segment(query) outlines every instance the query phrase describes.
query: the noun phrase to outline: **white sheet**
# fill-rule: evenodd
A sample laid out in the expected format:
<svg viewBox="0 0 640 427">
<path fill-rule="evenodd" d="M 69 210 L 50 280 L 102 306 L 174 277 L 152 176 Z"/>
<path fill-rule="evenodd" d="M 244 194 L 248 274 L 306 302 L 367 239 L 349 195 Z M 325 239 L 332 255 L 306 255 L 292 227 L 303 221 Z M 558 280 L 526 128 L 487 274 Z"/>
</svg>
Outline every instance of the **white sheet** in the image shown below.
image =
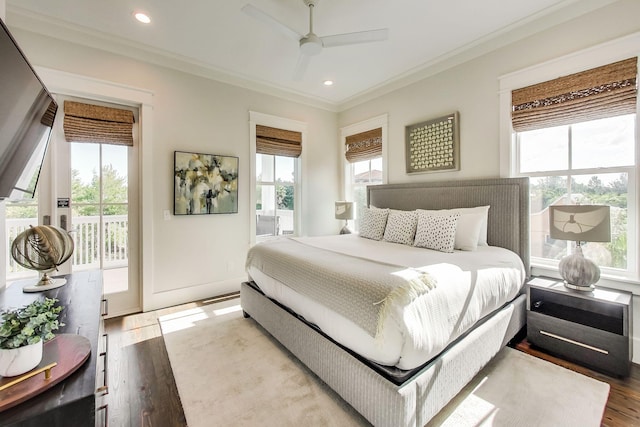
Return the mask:
<svg viewBox="0 0 640 427">
<path fill-rule="evenodd" d="M 428 361 L 482 318 L 512 299 L 518 294 L 525 280 L 524 266 L 517 254 L 505 249 L 491 246 L 479 246 L 476 251 L 456 251 L 450 254 L 398 244 L 371 240 L 352 235 L 297 238 L 306 244 L 351 255 L 408 267 L 427 269 L 437 280 L 436 288 L 403 307 L 396 305 L 384 324 L 382 339 L 376 340 L 351 321 L 266 275 L 251 266 L 247 272 L 266 295 L 282 303 L 318 326 L 324 332 L 338 342 L 367 358 L 375 362 L 404 369 L 412 369 Z M 418 323 L 429 328 L 428 339 L 417 343 L 407 339 L 407 330 Z"/>
</svg>

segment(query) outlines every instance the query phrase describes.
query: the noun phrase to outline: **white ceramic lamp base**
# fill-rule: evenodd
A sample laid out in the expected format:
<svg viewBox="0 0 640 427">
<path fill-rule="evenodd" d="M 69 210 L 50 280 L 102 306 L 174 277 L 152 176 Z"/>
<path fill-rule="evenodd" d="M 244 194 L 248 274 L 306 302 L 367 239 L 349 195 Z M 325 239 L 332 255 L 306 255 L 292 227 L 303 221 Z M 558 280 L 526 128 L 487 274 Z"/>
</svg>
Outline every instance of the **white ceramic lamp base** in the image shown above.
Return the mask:
<svg viewBox="0 0 640 427">
<path fill-rule="evenodd" d="M 580 291 L 589 292 L 595 288 L 594 284 L 600 279 L 600 269 L 594 262 L 584 257 L 580 246 L 577 245 L 574 253 L 563 258 L 559 264 L 559 271 L 567 288 Z"/>
</svg>

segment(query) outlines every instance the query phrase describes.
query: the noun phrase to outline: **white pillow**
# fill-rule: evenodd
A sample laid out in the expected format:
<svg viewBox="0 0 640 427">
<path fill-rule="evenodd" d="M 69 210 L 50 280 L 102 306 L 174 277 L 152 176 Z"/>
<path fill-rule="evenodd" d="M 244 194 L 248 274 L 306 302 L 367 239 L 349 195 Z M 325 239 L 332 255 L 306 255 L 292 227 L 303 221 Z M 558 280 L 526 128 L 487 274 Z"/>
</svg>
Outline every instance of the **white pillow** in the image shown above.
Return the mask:
<svg viewBox="0 0 640 427">
<path fill-rule="evenodd" d="M 471 215 L 472 218 L 468 218 L 462 222 L 465 223 L 463 232 L 468 233 L 472 233 L 475 226 L 475 221 L 481 221 L 477 245 L 482 246 L 488 246 L 487 239 L 488 213 L 490 206 L 482 206 L 470 208 L 459 208 L 448 210 L 451 212 L 457 212 L 464 216 Z M 460 226 L 460 219 L 459 221 L 459 228 Z"/>
<path fill-rule="evenodd" d="M 470 251 L 476 250 L 479 243 L 479 238 L 483 223 L 483 213 L 463 213 L 457 212 L 461 214 L 458 220 L 455 239 L 455 249 Z"/>
<path fill-rule="evenodd" d="M 387 221 L 386 227 L 384 233 L 383 240 L 390 242 L 409 245 L 413 245 L 415 236 L 418 219 L 417 211 L 404 211 L 390 210 Z"/>
<path fill-rule="evenodd" d="M 361 213 L 359 223 L 359 233 L 360 237 L 376 240 L 381 240 L 383 236 L 389 212 L 389 209 L 371 209 L 364 207 Z"/>
<path fill-rule="evenodd" d="M 455 238 L 458 219 L 461 215 L 458 213 L 434 213 L 434 211 L 430 211 L 418 210 L 418 221 L 414 246 L 426 248 L 448 253 L 452 253 L 454 249 Z"/>
</svg>

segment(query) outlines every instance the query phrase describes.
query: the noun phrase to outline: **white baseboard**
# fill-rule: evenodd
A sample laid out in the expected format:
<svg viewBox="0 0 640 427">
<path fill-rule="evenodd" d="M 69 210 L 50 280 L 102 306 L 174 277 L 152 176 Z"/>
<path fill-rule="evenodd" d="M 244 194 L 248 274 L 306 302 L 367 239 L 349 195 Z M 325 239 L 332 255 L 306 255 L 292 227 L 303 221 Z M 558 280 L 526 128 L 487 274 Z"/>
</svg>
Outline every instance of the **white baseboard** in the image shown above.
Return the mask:
<svg viewBox="0 0 640 427">
<path fill-rule="evenodd" d="M 241 283 L 247 280 L 247 276 L 242 276 L 237 278 L 228 279 L 216 282 L 211 282 L 175 290 L 156 293 L 151 294 L 151 298 L 147 298 L 143 303 L 143 311 L 150 311 L 177 305 L 218 296 L 224 294 L 239 291 Z"/>
</svg>

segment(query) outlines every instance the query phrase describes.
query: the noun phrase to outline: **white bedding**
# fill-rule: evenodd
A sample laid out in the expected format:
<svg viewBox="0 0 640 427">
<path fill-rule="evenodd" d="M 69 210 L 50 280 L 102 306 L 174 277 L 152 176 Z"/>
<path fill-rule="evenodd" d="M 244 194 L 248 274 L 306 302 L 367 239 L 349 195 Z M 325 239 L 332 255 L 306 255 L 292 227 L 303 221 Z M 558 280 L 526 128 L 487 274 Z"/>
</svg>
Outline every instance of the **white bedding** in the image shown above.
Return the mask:
<svg viewBox="0 0 640 427">
<path fill-rule="evenodd" d="M 295 239 L 308 245 L 382 262 L 427 270 L 436 280 L 436 287 L 404 307 L 396 306 L 385 320 L 382 335 L 376 339 L 362 329 L 353 322 L 266 275 L 254 267 L 248 267 L 248 274 L 265 294 L 295 311 L 336 341 L 368 359 L 381 364 L 409 370 L 423 364 L 435 356 L 451 342 L 470 328 L 479 320 L 515 297 L 520 291 L 525 279 L 524 267 L 518 255 L 503 248 L 488 246 L 480 246 L 474 251 L 456 251 L 450 254 L 410 246 L 366 239 L 353 234 L 347 235 L 299 238 Z M 417 343 L 408 338 L 408 329 L 419 323 L 429 328 L 428 340 Z"/>
</svg>

